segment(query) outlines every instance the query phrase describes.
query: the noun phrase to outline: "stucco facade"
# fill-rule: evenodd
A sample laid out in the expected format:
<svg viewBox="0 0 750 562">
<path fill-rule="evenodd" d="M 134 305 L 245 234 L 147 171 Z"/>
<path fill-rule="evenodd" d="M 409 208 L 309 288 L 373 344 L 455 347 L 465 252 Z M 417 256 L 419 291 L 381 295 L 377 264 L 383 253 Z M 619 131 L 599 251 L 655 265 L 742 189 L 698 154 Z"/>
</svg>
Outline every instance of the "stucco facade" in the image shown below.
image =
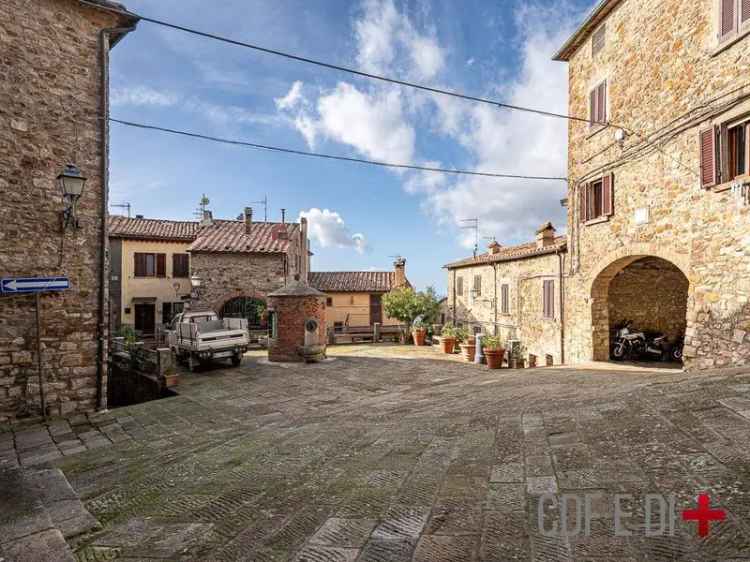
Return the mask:
<svg viewBox="0 0 750 562">
<path fill-rule="evenodd" d="M 4 195 L 0 213 L 0 277 L 29 277 L 68 276 L 72 289 L 41 297 L 41 360 L 47 410 L 52 416 L 91 411 L 106 404 L 106 230 L 106 166 L 108 152 L 106 122 L 99 117 L 107 112 L 107 68 L 110 47 L 123 36 L 123 31 L 101 34 L 104 29 L 136 25 L 132 18 L 124 18 L 72 0 L 5 0 L 0 5 L 0 189 Z M 40 415 L 34 298 L 29 296 L 0 296 L 0 422 L 19 417 Z M 79 228 L 61 230 L 62 198 L 56 178 L 68 163 L 74 162 L 88 179 L 78 205 Z"/>
<path fill-rule="evenodd" d="M 687 367 L 698 369 L 750 363 L 750 222 L 747 194 L 748 160 L 742 173 L 730 182 L 723 147 L 709 147 L 704 154 L 723 154 L 716 166 L 723 176 L 707 187 L 701 177 L 712 173 L 701 151 L 700 133 L 713 127 L 736 123 L 750 114 L 750 89 L 745 87 L 750 60 L 750 40 L 742 33 L 719 43 L 719 0 L 623 0 L 605 2 L 556 58 L 569 63 L 569 114 L 591 118 L 591 91 L 606 80 L 607 128 L 571 120 L 569 127 L 569 264 L 566 306 L 566 346 L 569 362 L 608 359 L 614 280 L 642 258 L 660 258 L 670 264 L 651 280 L 652 285 L 686 286 L 683 303 L 686 344 L 684 355 Z M 602 178 L 612 178 L 613 205 L 610 214 L 586 221 L 584 195 L 588 185 Z M 592 48 L 592 32 L 603 30 L 604 42 L 600 49 Z M 674 317 L 680 312 L 671 312 L 668 330 L 678 333 Z M 728 142 L 721 130 L 719 145 Z M 647 299 L 638 306 L 648 307 Z"/>
<path fill-rule="evenodd" d="M 364 326 L 368 326 L 372 324 L 371 312 L 371 294 L 382 299 L 383 293 L 347 292 L 327 292 L 327 298 L 328 310 L 327 314 L 328 318 L 328 324 L 332 327 L 337 325 Z M 397 319 L 389 318 L 383 309 L 381 321 L 382 325 L 396 325 L 400 323 Z"/>
</svg>

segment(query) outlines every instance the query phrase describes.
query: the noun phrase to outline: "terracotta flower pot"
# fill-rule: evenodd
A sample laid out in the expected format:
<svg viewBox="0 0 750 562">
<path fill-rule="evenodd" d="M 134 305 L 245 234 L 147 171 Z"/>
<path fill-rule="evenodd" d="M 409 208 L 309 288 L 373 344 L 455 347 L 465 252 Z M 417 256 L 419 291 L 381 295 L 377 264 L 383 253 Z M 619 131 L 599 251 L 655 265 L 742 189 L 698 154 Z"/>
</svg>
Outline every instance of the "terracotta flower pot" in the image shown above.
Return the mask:
<svg viewBox="0 0 750 562">
<path fill-rule="evenodd" d="M 179 384 L 179 374 L 174 373 L 176 374 L 170 374 L 165 376 L 165 385 L 168 389 L 169 388 L 176 386 Z"/>
<path fill-rule="evenodd" d="M 489 369 L 500 369 L 502 365 L 503 360 L 505 351 L 504 349 L 489 349 L 485 348 L 483 351 L 486 358 L 487 364 Z"/>
<path fill-rule="evenodd" d="M 415 329 L 412 333 L 415 346 L 425 346 L 426 331 L 425 329 Z"/>
<path fill-rule="evenodd" d="M 468 362 L 473 362 L 474 360 L 476 349 L 476 343 L 466 343 L 460 345 L 461 350 L 462 354 L 464 360 Z"/>
<path fill-rule="evenodd" d="M 456 343 L 456 339 L 453 337 L 441 337 L 441 344 L 442 352 L 447 354 L 451 354 L 455 352 Z"/>
</svg>

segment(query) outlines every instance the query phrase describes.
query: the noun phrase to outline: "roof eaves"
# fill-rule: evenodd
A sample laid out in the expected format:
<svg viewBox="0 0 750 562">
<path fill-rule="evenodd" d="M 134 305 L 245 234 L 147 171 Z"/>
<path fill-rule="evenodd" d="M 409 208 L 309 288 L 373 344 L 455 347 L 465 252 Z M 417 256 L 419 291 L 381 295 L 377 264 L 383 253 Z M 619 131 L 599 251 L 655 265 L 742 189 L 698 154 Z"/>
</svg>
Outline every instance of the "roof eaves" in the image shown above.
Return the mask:
<svg viewBox="0 0 750 562">
<path fill-rule="evenodd" d="M 560 252 L 567 251 L 567 242 L 564 241 L 541 249 L 524 253 L 507 255 L 499 255 L 495 257 L 483 256 L 483 259 L 473 258 L 466 260 L 461 260 L 444 265 L 443 269 L 457 269 L 469 267 L 490 265 L 494 264 L 527 259 L 543 256 Z"/>
<path fill-rule="evenodd" d="M 553 61 L 568 62 L 573 54 L 581 45 L 587 36 L 608 16 L 621 0 L 600 0 L 583 22 L 553 57 Z"/>
<path fill-rule="evenodd" d="M 133 29 L 127 29 L 124 27 L 111 34 L 110 48 L 114 48 L 120 40 L 133 30 L 141 19 L 141 17 L 134 13 L 129 11 L 123 4 L 110 0 L 78 0 L 81 5 L 119 15 L 123 20 L 123 25 Z"/>
</svg>

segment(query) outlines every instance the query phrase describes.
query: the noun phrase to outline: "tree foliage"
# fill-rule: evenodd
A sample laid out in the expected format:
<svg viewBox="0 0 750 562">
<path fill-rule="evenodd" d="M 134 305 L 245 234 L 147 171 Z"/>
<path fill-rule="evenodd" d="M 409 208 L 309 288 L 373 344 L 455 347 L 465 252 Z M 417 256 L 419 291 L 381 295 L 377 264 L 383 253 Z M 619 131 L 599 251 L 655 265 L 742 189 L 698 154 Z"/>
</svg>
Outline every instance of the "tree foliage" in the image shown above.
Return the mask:
<svg viewBox="0 0 750 562">
<path fill-rule="evenodd" d="M 439 299 L 434 287 L 429 287 L 423 291 L 417 292 L 410 287 L 403 287 L 392 291 L 383 297 L 383 306 L 387 315 L 409 325 L 413 324 L 419 316 L 424 324 L 429 324 L 434 323 L 438 316 L 439 312 Z"/>
</svg>

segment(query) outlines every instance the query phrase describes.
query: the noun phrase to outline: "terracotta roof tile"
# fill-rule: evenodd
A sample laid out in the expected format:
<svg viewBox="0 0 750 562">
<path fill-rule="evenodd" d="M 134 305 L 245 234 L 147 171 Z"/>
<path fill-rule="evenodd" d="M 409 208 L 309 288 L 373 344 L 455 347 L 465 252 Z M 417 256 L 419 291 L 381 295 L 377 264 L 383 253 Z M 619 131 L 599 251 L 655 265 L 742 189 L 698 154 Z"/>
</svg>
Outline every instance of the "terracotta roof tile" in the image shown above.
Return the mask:
<svg viewBox="0 0 750 562">
<path fill-rule="evenodd" d="M 555 238 L 554 244 L 538 248 L 536 242 L 532 242 L 514 246 L 502 247 L 498 253 L 494 254 L 487 253 L 450 263 L 443 267 L 450 269 L 478 265 L 523 259 L 557 252 L 566 250 L 567 244 L 567 239 L 564 235 Z"/>
<path fill-rule="evenodd" d="M 395 285 L 395 271 L 353 271 L 351 272 L 310 272 L 308 278 L 309 285 L 323 292 L 387 292 L 393 289 Z"/>
<path fill-rule="evenodd" d="M 109 217 L 109 236 L 113 238 L 141 239 L 146 240 L 187 241 L 194 240 L 200 225 L 194 221 L 175 221 L 156 219 L 134 218 L 114 215 Z"/>
<path fill-rule="evenodd" d="M 250 235 L 246 234 L 244 221 L 214 220 L 213 225 L 201 228 L 195 240 L 189 248 L 189 252 L 248 253 L 286 253 L 289 243 L 299 228 L 298 223 L 289 223 L 253 222 Z"/>
</svg>

